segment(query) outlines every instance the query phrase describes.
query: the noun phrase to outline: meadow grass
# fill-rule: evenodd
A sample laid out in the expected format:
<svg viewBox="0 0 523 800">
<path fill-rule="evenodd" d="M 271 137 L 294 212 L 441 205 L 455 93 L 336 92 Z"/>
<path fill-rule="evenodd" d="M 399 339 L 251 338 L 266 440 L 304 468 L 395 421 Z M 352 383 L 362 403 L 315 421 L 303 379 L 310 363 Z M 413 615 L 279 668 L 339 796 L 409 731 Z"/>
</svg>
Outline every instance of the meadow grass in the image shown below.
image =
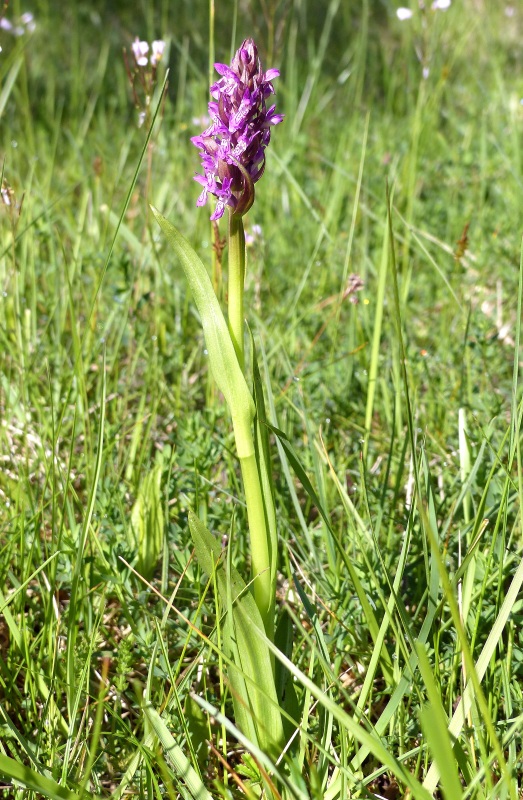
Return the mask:
<svg viewBox="0 0 523 800">
<path fill-rule="evenodd" d="M 467 0 L 399 22 L 392 2 L 325 0 L 231 3 L 177 3 L 68 3 L 34 0 L 35 33 L 0 40 L 0 115 L 4 188 L 0 228 L 0 797 L 226 798 L 264 796 L 337 800 L 362 797 L 516 800 L 523 789 L 523 682 L 521 524 L 523 493 L 520 368 L 523 95 L 522 10 L 515 4 Z M 277 765 L 251 745 L 234 724 L 222 639 L 224 607 L 195 561 L 187 522 L 190 509 L 228 546 L 228 558 L 241 574 L 248 574 L 246 513 L 229 419 L 208 371 L 199 319 L 182 275 L 148 209 L 150 201 L 188 237 L 221 286 L 208 214 L 196 208 L 198 157 L 188 138 L 199 133 L 208 98 L 209 61 L 226 61 L 245 36 L 254 36 L 269 66 L 280 67 L 276 98 L 287 119 L 276 130 L 246 229 L 263 228 L 249 250 L 247 301 L 273 435 L 273 468 L 280 548 L 275 659 L 277 679 L 286 692 L 288 748 Z M 160 70 L 152 132 L 138 127 L 121 53 L 136 37 L 167 40 L 168 87 L 162 104 Z M 351 273 L 364 281 L 352 304 L 344 294 Z M 10 19 L 29 9 L 13 2 L 5 14 Z"/>
</svg>

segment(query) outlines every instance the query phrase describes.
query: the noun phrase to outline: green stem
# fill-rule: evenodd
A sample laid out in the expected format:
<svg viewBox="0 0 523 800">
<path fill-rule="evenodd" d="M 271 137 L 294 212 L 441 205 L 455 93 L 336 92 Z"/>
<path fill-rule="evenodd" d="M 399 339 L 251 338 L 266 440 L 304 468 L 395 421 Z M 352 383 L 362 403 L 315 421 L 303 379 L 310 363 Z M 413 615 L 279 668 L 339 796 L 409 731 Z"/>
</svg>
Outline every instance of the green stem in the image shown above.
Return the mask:
<svg viewBox="0 0 523 800">
<path fill-rule="evenodd" d="M 229 329 L 240 367 L 244 372 L 244 293 L 245 271 L 245 239 L 242 217 L 230 212 L 229 217 L 229 239 L 228 310 Z"/>
<path fill-rule="evenodd" d="M 238 446 L 246 501 L 250 539 L 252 586 L 254 598 L 260 612 L 268 638 L 273 640 L 274 630 L 275 594 L 273 559 L 266 505 L 273 500 L 265 495 L 254 445 L 252 430 L 236 426 L 235 431 L 237 446 L 241 440 L 242 447 Z M 229 213 L 228 327 L 241 370 L 245 373 L 244 338 L 244 294 L 245 272 L 245 239 L 242 216 Z"/>
<path fill-rule="evenodd" d="M 251 560 L 251 569 L 253 580 L 253 594 L 262 618 L 267 636 L 272 641 L 274 637 L 274 611 L 275 599 L 271 576 L 271 558 L 269 546 L 269 538 L 262 489 L 256 457 L 254 454 L 245 458 L 240 459 L 247 509 L 250 538 Z"/>
</svg>

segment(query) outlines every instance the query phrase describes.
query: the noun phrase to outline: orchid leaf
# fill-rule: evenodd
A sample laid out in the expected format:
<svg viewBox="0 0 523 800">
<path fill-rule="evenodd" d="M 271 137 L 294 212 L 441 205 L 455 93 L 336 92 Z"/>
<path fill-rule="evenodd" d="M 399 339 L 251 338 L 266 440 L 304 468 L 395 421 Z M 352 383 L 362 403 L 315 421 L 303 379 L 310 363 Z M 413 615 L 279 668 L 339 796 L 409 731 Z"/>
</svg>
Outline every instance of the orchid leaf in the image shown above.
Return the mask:
<svg viewBox="0 0 523 800">
<path fill-rule="evenodd" d="M 228 405 L 232 418 L 239 458 L 250 457 L 254 451 L 251 428 L 255 413 L 254 402 L 241 369 L 227 325 L 206 268 L 190 244 L 176 228 L 153 207 L 151 207 L 153 213 L 163 231 L 178 257 L 190 286 L 201 320 L 212 374 Z"/>
<path fill-rule="evenodd" d="M 276 519 L 274 500 L 275 492 L 272 477 L 269 438 L 267 425 L 268 421 L 265 406 L 262 382 L 253 335 L 249 328 L 251 344 L 253 379 L 253 392 L 256 410 L 255 427 L 255 438 L 256 459 L 259 471 L 269 536 L 269 544 L 271 568 L 271 584 L 276 590 L 276 570 L 277 560 L 276 556 L 278 547 Z"/>
<path fill-rule="evenodd" d="M 152 704 L 147 703 L 144 708 L 146 716 L 160 742 L 166 757 L 187 788 L 190 797 L 196 800 L 212 800 L 212 797 L 205 787 L 202 780 L 183 751 L 174 738 L 165 722 Z"/>
<path fill-rule="evenodd" d="M 161 487 L 163 465 L 159 461 L 145 477 L 139 487 L 138 495 L 131 512 L 131 534 L 133 543 L 138 554 L 137 568 L 140 574 L 149 581 L 152 577 L 162 551 L 165 526 L 162 502 Z"/>
<path fill-rule="evenodd" d="M 283 742 L 283 726 L 276 692 L 270 651 L 260 632 L 264 635 L 264 625 L 255 601 L 237 570 L 226 566 L 220 544 L 193 512 L 189 512 L 189 524 L 199 564 L 209 577 L 215 577 L 218 591 L 224 606 L 228 606 L 232 597 L 231 612 L 227 616 L 224 628 L 225 645 L 232 662 L 228 672 L 235 710 L 236 724 L 251 741 L 272 757 L 278 756 Z"/>
</svg>

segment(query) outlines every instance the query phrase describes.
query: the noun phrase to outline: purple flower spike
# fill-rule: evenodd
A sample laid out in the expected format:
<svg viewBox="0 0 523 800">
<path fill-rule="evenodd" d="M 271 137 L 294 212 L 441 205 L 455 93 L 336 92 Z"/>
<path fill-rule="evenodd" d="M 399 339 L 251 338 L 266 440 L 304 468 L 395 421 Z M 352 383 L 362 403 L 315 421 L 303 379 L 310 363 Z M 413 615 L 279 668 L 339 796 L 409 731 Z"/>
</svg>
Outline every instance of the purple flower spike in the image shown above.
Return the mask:
<svg viewBox="0 0 523 800">
<path fill-rule="evenodd" d="M 194 179 L 204 187 L 196 203 L 199 207 L 205 204 L 209 192 L 219 200 L 210 220 L 216 220 L 223 216 L 226 206 L 230 207 L 234 214 L 244 215 L 254 202 L 254 183 L 262 176 L 265 165 L 265 149 L 270 142 L 271 127 L 281 122 L 284 115 L 275 113 L 275 106 L 266 107 L 266 99 L 275 93 L 271 81 L 280 75 L 276 68 L 264 72 L 261 66 L 256 46 L 252 39 L 246 39 L 236 53 L 230 66 L 218 63 L 214 67 L 221 78 L 209 88 L 213 99 L 208 106 L 211 125 L 200 134 L 190 140 L 199 149 L 204 175 L 196 175 Z"/>
</svg>

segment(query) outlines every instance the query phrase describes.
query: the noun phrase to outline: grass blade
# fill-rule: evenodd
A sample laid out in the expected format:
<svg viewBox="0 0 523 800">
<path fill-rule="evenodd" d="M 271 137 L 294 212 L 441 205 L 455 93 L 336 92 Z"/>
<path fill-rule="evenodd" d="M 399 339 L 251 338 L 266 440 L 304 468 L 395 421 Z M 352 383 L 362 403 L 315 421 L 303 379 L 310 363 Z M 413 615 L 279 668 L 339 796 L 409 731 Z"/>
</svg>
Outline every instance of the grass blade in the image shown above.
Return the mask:
<svg viewBox="0 0 523 800">
<path fill-rule="evenodd" d="M 462 795 L 462 787 L 456 767 L 450 734 L 447 728 L 447 722 L 441 701 L 441 694 L 434 680 L 425 646 L 418 642 L 416 646 L 420 669 L 428 694 L 428 704 L 421 709 L 420 716 L 425 737 L 433 754 L 435 762 L 440 770 L 444 796 L 448 800 L 456 800 Z"/>
<path fill-rule="evenodd" d="M 22 785 L 28 789 L 43 795 L 51 800 L 79 800 L 79 794 L 60 785 L 53 780 L 38 773 L 12 758 L 0 753 L 0 773 Z M 84 792 L 82 797 L 86 800 L 94 800 L 94 796 L 88 792 Z"/>
<path fill-rule="evenodd" d="M 151 704 L 146 704 L 144 708 L 144 712 L 160 742 L 165 753 L 167 760 L 171 763 L 177 774 L 185 784 L 191 796 L 195 800 L 212 800 L 212 797 L 205 787 L 202 781 L 183 752 L 181 748 L 176 742 L 160 715 Z"/>
</svg>

